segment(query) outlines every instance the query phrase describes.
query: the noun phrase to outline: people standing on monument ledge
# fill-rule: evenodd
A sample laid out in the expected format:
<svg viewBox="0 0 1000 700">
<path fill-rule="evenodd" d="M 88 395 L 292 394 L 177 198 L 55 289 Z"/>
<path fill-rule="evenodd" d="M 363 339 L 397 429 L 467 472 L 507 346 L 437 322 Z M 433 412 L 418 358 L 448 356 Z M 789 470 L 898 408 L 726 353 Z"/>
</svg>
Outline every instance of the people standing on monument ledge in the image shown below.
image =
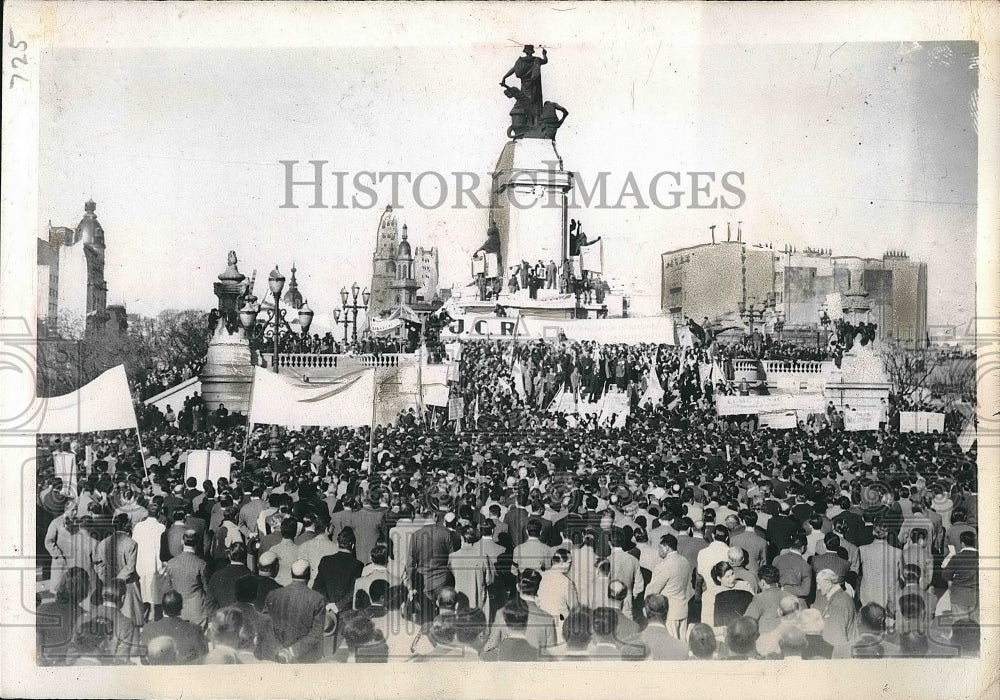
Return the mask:
<svg viewBox="0 0 1000 700">
<path fill-rule="evenodd" d="M 848 432 L 821 413 L 789 430 L 756 429 L 754 416 L 717 416 L 714 387 L 702 385 L 699 364 L 709 359 L 705 349 L 662 345 L 534 341 L 517 345 L 477 341 L 464 343 L 456 395 L 466 399 L 462 424 L 408 411 L 394 426 L 282 429 L 274 445 L 270 426 L 148 422 L 141 427 L 146 467 L 133 432 L 38 436 L 37 538 L 40 552 L 38 658 L 42 665 L 118 664 L 641 660 L 978 656 L 979 628 L 976 452 L 962 452 L 954 426 L 936 434 L 900 433 L 893 418 L 906 403 L 891 395 L 888 421 L 876 431 Z M 188 486 L 184 467 L 191 449 L 227 449 L 235 458 L 230 476 Z M 144 523 L 166 528 L 176 519 L 184 533 L 184 587 L 177 591 L 177 568 Z M 54 452 L 79 454 L 75 489 L 55 471 Z M 623 420 L 597 414 L 599 399 L 629 410 Z M 580 407 L 584 415 L 548 411 L 557 395 Z M 181 635 L 157 621 L 165 614 L 190 622 Z M 105 569 L 111 564 L 128 586 L 110 587 Z M 85 445 L 96 458 L 83 462 Z"/>
</svg>

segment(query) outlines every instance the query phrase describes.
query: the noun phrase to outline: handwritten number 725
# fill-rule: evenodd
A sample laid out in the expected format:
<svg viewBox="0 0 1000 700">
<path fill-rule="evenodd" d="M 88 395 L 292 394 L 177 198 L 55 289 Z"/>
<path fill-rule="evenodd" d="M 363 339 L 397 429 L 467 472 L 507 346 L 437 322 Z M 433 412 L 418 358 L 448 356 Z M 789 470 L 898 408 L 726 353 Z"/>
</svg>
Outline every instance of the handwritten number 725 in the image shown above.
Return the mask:
<svg viewBox="0 0 1000 700">
<path fill-rule="evenodd" d="M 14 56 L 11 60 L 11 67 L 16 70 L 21 66 L 26 66 L 29 62 L 24 54 L 27 49 L 27 43 L 23 40 L 15 42 L 12 28 L 9 27 L 9 39 L 8 46 L 14 50 L 22 52 L 22 56 Z M 27 78 L 17 73 L 12 73 L 9 82 L 9 89 L 13 89 L 14 79 L 20 79 L 27 82 Z"/>
</svg>

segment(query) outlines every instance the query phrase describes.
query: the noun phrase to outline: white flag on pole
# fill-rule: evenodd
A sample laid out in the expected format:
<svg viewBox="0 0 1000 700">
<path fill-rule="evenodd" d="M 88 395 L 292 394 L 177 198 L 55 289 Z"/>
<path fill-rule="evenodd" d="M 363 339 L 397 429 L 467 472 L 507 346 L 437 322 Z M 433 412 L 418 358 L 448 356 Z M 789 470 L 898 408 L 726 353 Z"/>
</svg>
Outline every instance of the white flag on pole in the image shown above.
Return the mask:
<svg viewBox="0 0 1000 700">
<path fill-rule="evenodd" d="M 137 422 L 123 364 L 119 365 L 102 374 L 91 382 L 75 391 L 61 396 L 35 400 L 41 419 L 36 432 L 50 434 L 91 432 L 126 429 L 137 429 Z"/>
</svg>

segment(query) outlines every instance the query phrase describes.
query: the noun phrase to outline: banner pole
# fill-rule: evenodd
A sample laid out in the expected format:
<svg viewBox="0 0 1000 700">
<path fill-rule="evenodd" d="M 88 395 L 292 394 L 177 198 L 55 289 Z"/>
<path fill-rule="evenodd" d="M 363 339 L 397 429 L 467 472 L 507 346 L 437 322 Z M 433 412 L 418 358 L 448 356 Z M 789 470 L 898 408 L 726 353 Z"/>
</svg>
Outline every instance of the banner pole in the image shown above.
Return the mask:
<svg viewBox="0 0 1000 700">
<path fill-rule="evenodd" d="M 253 398 L 257 368 L 256 366 L 253 366 L 252 376 L 248 406 L 246 430 L 241 468 L 242 473 L 245 469 L 250 435 L 253 425 L 252 420 Z"/>
</svg>

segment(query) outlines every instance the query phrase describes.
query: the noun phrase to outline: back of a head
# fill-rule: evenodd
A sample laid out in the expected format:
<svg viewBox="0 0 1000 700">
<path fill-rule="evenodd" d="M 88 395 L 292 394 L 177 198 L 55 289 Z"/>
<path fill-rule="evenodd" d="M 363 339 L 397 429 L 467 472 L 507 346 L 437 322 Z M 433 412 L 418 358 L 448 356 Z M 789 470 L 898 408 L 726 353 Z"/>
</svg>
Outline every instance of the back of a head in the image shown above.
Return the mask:
<svg viewBox="0 0 1000 700">
<path fill-rule="evenodd" d="M 618 618 L 617 611 L 611 608 L 603 607 L 593 610 L 592 617 L 592 629 L 595 636 L 614 639 L 617 630 Z"/>
<path fill-rule="evenodd" d="M 543 523 L 539 520 L 533 519 L 528 521 L 526 528 L 529 537 L 539 537 L 541 533 L 543 528 Z"/>
<path fill-rule="evenodd" d="M 578 609 L 573 612 L 564 620 L 562 630 L 565 641 L 567 646 L 572 649 L 584 649 L 589 645 L 592 634 L 592 626 L 591 615 L 589 611 L 585 609 Z"/>
<path fill-rule="evenodd" d="M 875 634 L 881 634 L 885 632 L 886 628 L 887 611 L 883 606 L 877 603 L 868 603 L 860 608 L 858 615 L 859 625 L 863 631 Z"/>
<path fill-rule="evenodd" d="M 255 603 L 258 592 L 258 582 L 256 577 L 251 575 L 246 575 L 235 580 L 234 589 L 235 601 L 243 603 Z"/>
<path fill-rule="evenodd" d="M 716 525 L 713 530 L 713 537 L 714 541 L 721 542 L 725 544 L 729 544 L 730 533 L 728 528 L 723 525 Z"/>
<path fill-rule="evenodd" d="M 794 626 L 786 626 L 782 631 L 778 640 L 778 644 L 783 656 L 801 656 L 807 647 L 808 643 L 806 636 L 800 629 Z"/>
<path fill-rule="evenodd" d="M 360 645 L 370 642 L 374 635 L 374 625 L 371 619 L 363 613 L 356 611 L 346 611 L 341 620 L 341 632 L 348 648 L 353 651 Z"/>
<path fill-rule="evenodd" d="M 338 544 L 341 549 L 353 551 L 356 544 L 356 539 L 355 534 L 352 528 L 348 526 L 343 528 L 340 532 L 337 537 Z"/>
<path fill-rule="evenodd" d="M 657 594 L 652 594 L 645 597 L 644 602 L 644 609 L 646 616 L 650 621 L 665 622 L 668 612 L 668 601 L 664 596 Z"/>
<path fill-rule="evenodd" d="M 691 652 L 697 659 L 711 659 L 716 651 L 717 644 L 714 632 L 708 625 L 702 623 L 698 623 L 691 626 L 688 635 L 688 644 Z"/>
<path fill-rule="evenodd" d="M 458 642 L 469 645 L 478 642 L 485 633 L 487 628 L 486 617 L 482 610 L 475 608 L 460 611 L 455 617 L 455 637 Z"/>
<path fill-rule="evenodd" d="M 244 615 L 239 609 L 230 607 L 216 612 L 212 618 L 209 629 L 212 638 L 218 642 L 237 648 L 239 647 L 241 634 L 244 622 Z"/>
<path fill-rule="evenodd" d="M 239 540 L 231 544 L 227 551 L 229 559 L 232 563 L 246 564 L 247 559 L 247 549 L 245 544 Z"/>
<path fill-rule="evenodd" d="M 526 603 L 519 598 L 515 598 L 507 603 L 503 609 L 503 616 L 506 626 L 512 630 L 517 631 L 523 631 L 527 626 L 529 611 Z"/>
<path fill-rule="evenodd" d="M 777 586 L 780 580 L 780 572 L 776 567 L 769 565 L 763 565 L 758 570 L 758 577 L 761 582 L 764 582 L 773 587 Z"/>
<path fill-rule="evenodd" d="M 280 526 L 280 531 L 282 539 L 294 539 L 298 530 L 298 521 L 294 518 L 290 517 L 282 520 Z"/>
<path fill-rule="evenodd" d="M 922 617 L 926 608 L 924 601 L 919 594 L 912 593 L 902 596 L 899 600 L 899 609 L 901 614 L 905 619 L 912 620 L 916 620 Z"/>
<path fill-rule="evenodd" d="M 178 663 L 178 651 L 174 639 L 168 636 L 161 636 L 151 639 L 147 645 L 146 658 L 147 665 L 174 665 Z"/>
<path fill-rule="evenodd" d="M 627 598 L 629 587 L 623 582 L 617 579 L 609 581 L 607 593 L 609 599 L 617 603 L 622 603 Z"/>
<path fill-rule="evenodd" d="M 436 603 L 439 609 L 443 612 L 448 611 L 453 612 L 457 604 L 457 597 L 456 588 L 449 586 L 444 586 L 437 592 Z"/>
<path fill-rule="evenodd" d="M 738 654 L 747 654 L 753 650 L 758 636 L 758 627 L 757 623 L 754 619 L 747 617 L 739 617 L 729 623 L 727 628 L 726 639 L 728 645 L 731 651 Z"/>
</svg>

